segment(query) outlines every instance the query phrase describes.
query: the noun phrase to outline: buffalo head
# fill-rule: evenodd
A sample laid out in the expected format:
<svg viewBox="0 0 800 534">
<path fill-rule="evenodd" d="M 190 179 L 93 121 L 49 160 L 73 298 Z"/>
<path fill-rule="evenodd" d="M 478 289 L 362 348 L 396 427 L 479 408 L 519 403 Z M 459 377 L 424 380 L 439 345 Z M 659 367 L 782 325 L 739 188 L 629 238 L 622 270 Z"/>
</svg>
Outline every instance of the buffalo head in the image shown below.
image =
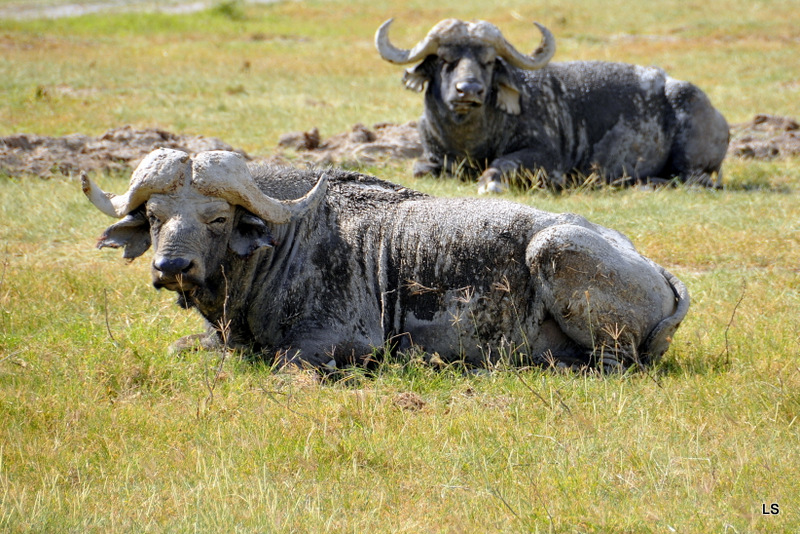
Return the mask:
<svg viewBox="0 0 800 534">
<path fill-rule="evenodd" d="M 271 226 L 283 224 L 299 218 L 318 204 L 325 193 L 327 181 L 324 176 L 309 193 L 296 200 L 284 201 L 273 198 L 262 192 L 253 179 L 245 161 L 237 153 L 222 151 L 201 152 L 192 159 L 187 153 L 169 149 L 158 149 L 147 156 L 133 173 L 128 191 L 121 196 L 102 191 L 85 174 L 81 176 L 83 191 L 92 203 L 105 214 L 122 220 L 107 228 L 98 241 L 97 247 L 124 247 L 124 257 L 132 260 L 141 255 L 152 245 L 155 252 L 151 268 L 154 286 L 189 294 L 205 285 L 209 277 L 219 273 L 228 255 L 244 259 L 259 249 L 273 246 Z"/>
<path fill-rule="evenodd" d="M 421 92 L 427 82 L 431 91 L 437 92 L 436 99 L 440 101 L 455 115 L 466 115 L 482 107 L 489 101 L 490 95 L 494 95 L 494 104 L 501 110 L 512 115 L 520 114 L 520 90 L 508 66 L 529 70 L 541 69 L 550 61 L 555 51 L 555 39 L 546 27 L 534 22 L 542 34 L 541 44 L 532 55 L 522 54 L 506 41 L 497 27 L 485 21 L 465 22 L 455 19 L 445 19 L 431 29 L 427 36 L 410 50 L 400 49 L 391 44 L 388 37 L 388 31 L 393 19 L 389 19 L 376 31 L 375 44 L 382 58 L 392 63 L 402 65 L 420 62 L 417 66 L 408 69 L 404 76 L 406 88 Z"/>
</svg>

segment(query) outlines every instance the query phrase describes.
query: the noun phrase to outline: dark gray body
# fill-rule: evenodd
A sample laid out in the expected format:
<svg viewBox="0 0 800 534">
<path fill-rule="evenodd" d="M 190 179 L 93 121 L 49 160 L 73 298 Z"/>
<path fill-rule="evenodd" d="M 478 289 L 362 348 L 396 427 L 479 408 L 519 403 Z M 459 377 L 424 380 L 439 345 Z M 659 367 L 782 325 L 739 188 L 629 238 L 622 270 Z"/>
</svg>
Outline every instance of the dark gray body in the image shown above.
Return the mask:
<svg viewBox="0 0 800 534">
<path fill-rule="evenodd" d="M 707 185 L 718 183 L 720 170 L 729 140 L 728 124 L 703 92 L 690 83 L 673 79 L 657 68 L 605 62 L 581 62 L 551 63 L 537 71 L 526 71 L 511 67 L 498 59 L 504 76 L 510 76 L 520 95 L 520 114 L 510 114 L 496 106 L 497 85 L 490 90 L 485 104 L 466 113 L 454 113 L 445 103 L 443 83 L 449 83 L 436 56 L 431 56 L 416 69 L 429 79 L 425 95 L 425 110 L 419 125 L 425 155 L 415 166 L 415 174 L 438 173 L 466 164 L 478 172 L 493 168 L 504 174 L 519 170 L 544 170 L 552 183 L 562 185 L 571 174 L 588 175 L 596 171 L 608 181 L 623 179 L 640 181 L 651 178 L 672 179 Z"/>
<path fill-rule="evenodd" d="M 363 362 L 371 357 L 374 349 L 418 347 L 447 361 L 463 360 L 481 366 L 507 356 L 518 362 L 560 362 L 587 364 L 596 361 L 647 361 L 662 356 L 688 308 L 688 293 L 680 281 L 638 253 L 623 235 L 570 214 L 552 214 L 503 200 L 434 198 L 365 175 L 328 170 L 328 193 L 313 213 L 285 224 L 268 224 L 273 247 L 260 247 L 245 257 L 228 250 L 220 264 L 206 265 L 207 276 L 200 287 L 178 298 L 183 307 L 197 307 L 221 341 L 220 325 L 227 324 L 224 334 L 227 344 L 253 348 L 288 361 L 318 366 Z M 295 199 L 308 192 L 322 172 L 256 166 L 252 172 L 261 190 L 276 199 Z M 168 244 L 162 239 L 156 254 L 164 260 Z M 166 260 L 175 261 L 183 253 L 173 246 Z M 207 248 L 218 251 L 227 244 L 213 241 Z M 115 240 L 110 228 L 104 236 L 106 244 Z M 112 246 L 125 245 L 117 239 Z"/>
</svg>

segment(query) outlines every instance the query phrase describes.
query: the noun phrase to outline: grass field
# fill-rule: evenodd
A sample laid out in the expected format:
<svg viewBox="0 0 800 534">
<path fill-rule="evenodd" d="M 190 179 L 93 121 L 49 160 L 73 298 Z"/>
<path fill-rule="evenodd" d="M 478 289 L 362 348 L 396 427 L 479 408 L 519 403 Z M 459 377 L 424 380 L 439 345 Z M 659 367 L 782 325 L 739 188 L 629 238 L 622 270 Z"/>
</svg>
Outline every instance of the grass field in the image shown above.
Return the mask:
<svg viewBox="0 0 800 534">
<path fill-rule="evenodd" d="M 680 276 L 692 293 L 692 307 L 663 362 L 645 372 L 606 376 L 527 369 L 468 375 L 458 368 L 433 369 L 413 359 L 384 363 L 373 375 L 355 369 L 322 384 L 313 375 L 276 373 L 264 364 L 202 352 L 178 358 L 166 354 L 171 341 L 202 329 L 201 319 L 174 306 L 173 295 L 151 289 L 146 257 L 127 265 L 118 252 L 94 250 L 95 239 L 111 221 L 87 203 L 75 178 L 0 177 L 0 530 L 7 532 L 736 532 L 798 532 L 800 520 L 800 159 L 767 162 L 729 160 L 723 190 L 516 192 L 509 198 L 548 210 L 574 212 L 629 235 L 641 252 Z M 800 13 L 793 1 L 725 0 L 717 2 L 541 1 L 406 3 L 402 9 L 382 1 L 283 2 L 255 6 L 231 1 L 192 15 L 108 14 L 56 20 L 0 21 L 0 133 L 97 134 L 124 124 L 218 137 L 255 155 L 271 155 L 281 133 L 318 127 L 325 137 L 358 123 L 404 122 L 420 115 L 422 98 L 401 88 L 401 70 L 379 60 L 371 38 L 380 22 L 394 15 L 392 39 L 410 47 L 441 17 L 492 20 L 523 51 L 539 41 L 529 21 L 542 21 L 558 39 L 557 59 L 609 59 L 657 65 L 702 87 L 732 124 L 761 113 L 800 116 Z M 409 162 L 393 162 L 367 171 L 440 196 L 472 195 L 474 185 L 411 178 Z M 97 176 L 104 189 L 123 191 L 127 176 Z"/>
</svg>

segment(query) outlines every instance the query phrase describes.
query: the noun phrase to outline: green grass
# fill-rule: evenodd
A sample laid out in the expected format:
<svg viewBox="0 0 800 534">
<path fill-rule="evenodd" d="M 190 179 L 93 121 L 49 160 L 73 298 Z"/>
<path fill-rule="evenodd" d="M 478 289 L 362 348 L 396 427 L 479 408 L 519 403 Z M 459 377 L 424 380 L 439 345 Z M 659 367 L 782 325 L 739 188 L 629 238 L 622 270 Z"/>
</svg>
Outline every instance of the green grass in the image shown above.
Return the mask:
<svg viewBox="0 0 800 534">
<path fill-rule="evenodd" d="M 385 363 L 372 373 L 353 369 L 322 383 L 307 374 L 283 375 L 244 358 L 201 352 L 175 359 L 165 349 L 178 337 L 202 330 L 200 318 L 175 307 L 173 295 L 151 289 L 146 257 L 128 265 L 116 251 L 94 249 L 95 239 L 111 221 L 85 201 L 75 178 L 0 178 L 0 531 L 24 532 L 796 532 L 800 526 L 800 272 L 800 160 L 727 162 L 724 190 L 518 192 L 508 197 L 548 210 L 574 212 L 626 233 L 641 251 L 686 281 L 693 305 L 663 362 L 644 373 L 604 376 L 508 369 L 474 376 L 456 367 L 434 369 L 413 358 Z M 442 17 L 483 18 L 496 22 L 522 50 L 535 45 L 530 19 L 550 25 L 559 41 L 558 59 L 612 59 L 658 65 L 701 86 L 732 123 L 763 113 L 797 116 L 800 18 L 791 2 L 653 3 L 617 0 L 606 4 L 532 2 L 407 4 L 400 10 L 388 2 L 289 2 L 263 6 L 240 4 L 189 15 L 108 14 L 52 21 L 0 21 L 0 133 L 97 134 L 126 123 L 219 137 L 256 155 L 271 155 L 281 133 L 318 127 L 325 137 L 358 123 L 405 122 L 421 113 L 421 97 L 401 89 L 401 69 L 380 62 L 370 40 L 379 22 L 396 15 L 391 38 L 408 47 Z M 394 162 L 368 171 L 439 196 L 473 195 L 474 184 L 410 178 L 410 162 Z M 128 177 L 97 176 L 104 189 L 122 191 Z M 762 516 L 762 504 L 780 504 L 778 516 Z"/>
</svg>

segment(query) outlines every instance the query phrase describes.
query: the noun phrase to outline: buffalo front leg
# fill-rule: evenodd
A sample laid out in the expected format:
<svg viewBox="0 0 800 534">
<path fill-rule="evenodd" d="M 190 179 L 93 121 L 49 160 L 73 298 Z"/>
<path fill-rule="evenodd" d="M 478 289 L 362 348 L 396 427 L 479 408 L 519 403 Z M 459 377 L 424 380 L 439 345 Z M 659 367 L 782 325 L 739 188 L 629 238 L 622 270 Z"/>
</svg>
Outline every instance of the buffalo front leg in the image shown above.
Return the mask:
<svg viewBox="0 0 800 534">
<path fill-rule="evenodd" d="M 324 370 L 331 370 L 352 365 L 368 365 L 376 361 L 375 356 L 381 350 L 383 343 L 381 332 L 376 330 L 372 335 L 355 333 L 348 324 L 331 322 L 326 324 L 322 328 L 318 326 L 306 327 L 302 324 L 292 329 L 282 341 L 275 355 L 275 362 L 278 367 L 291 366 Z"/>
<path fill-rule="evenodd" d="M 508 188 L 508 184 L 503 179 L 502 173 L 497 169 L 493 167 L 488 167 L 481 175 L 478 180 L 478 194 L 482 194 L 493 193 L 497 194 L 505 192 Z"/>
<path fill-rule="evenodd" d="M 224 345 L 219 340 L 215 332 L 210 331 L 204 333 L 187 335 L 180 338 L 171 344 L 168 349 L 168 353 L 174 356 L 183 355 L 190 352 L 197 351 L 210 351 L 223 349 Z"/>
<path fill-rule="evenodd" d="M 420 177 L 428 175 L 437 176 L 441 175 L 443 168 L 443 163 L 430 156 L 423 156 L 414 163 L 413 170 L 413 177 Z"/>
<path fill-rule="evenodd" d="M 585 349 L 590 361 L 606 369 L 616 369 L 647 360 L 647 354 L 641 354 L 648 335 L 661 321 L 675 312 L 676 300 L 673 290 L 656 265 L 639 254 L 630 244 L 610 239 L 590 228 L 573 224 L 562 224 L 550 227 L 538 233 L 528 246 L 526 258 L 545 308 L 565 334 L 575 343 Z"/>
<path fill-rule="evenodd" d="M 548 186 L 559 188 L 565 185 L 565 177 L 563 172 L 548 164 L 554 159 L 538 150 L 527 149 L 504 155 L 493 160 L 479 178 L 478 183 L 478 194 L 495 193 L 501 193 L 507 191 L 510 182 L 514 179 L 516 175 L 524 180 L 533 182 L 541 180 Z M 541 177 L 536 175 L 541 171 Z"/>
</svg>

